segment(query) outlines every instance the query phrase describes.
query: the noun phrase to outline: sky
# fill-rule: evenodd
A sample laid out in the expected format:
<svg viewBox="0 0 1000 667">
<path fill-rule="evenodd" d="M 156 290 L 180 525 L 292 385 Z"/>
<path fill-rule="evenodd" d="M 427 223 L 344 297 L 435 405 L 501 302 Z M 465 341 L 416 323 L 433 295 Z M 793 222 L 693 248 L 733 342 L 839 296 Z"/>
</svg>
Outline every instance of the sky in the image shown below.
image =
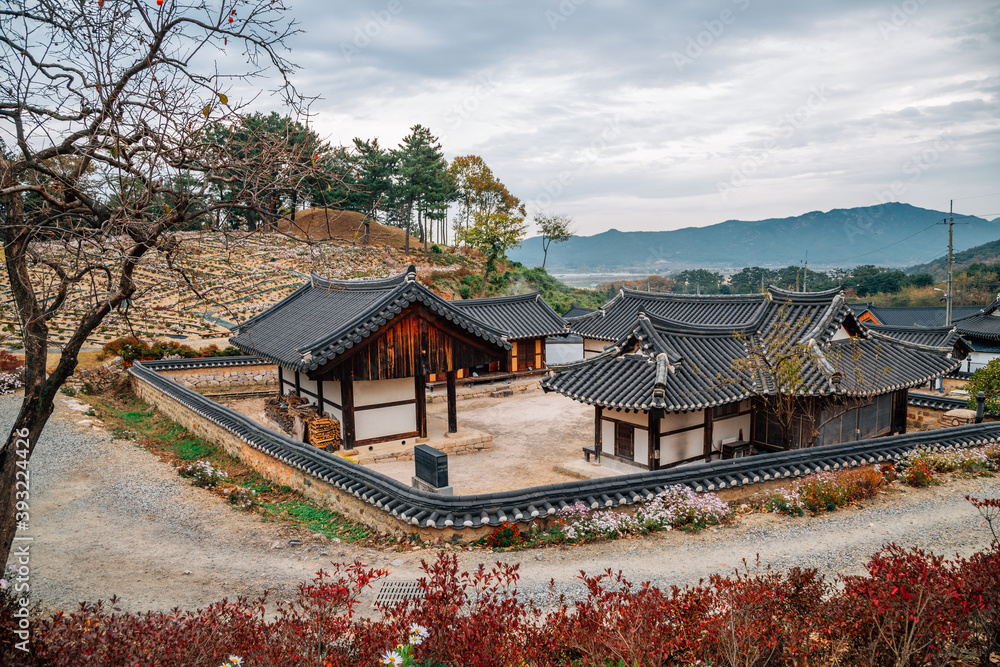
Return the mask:
<svg viewBox="0 0 1000 667">
<path fill-rule="evenodd" d="M 731 220 L 754 220 L 898 201 L 944 211 L 954 198 L 956 212 L 1000 218 L 1000 4 L 994 0 L 810 1 L 731 0 L 655 2 L 581 0 L 355 1 L 289 0 L 304 32 L 291 40 L 291 59 L 301 67 L 294 79 L 302 93 L 321 97 L 311 105 L 313 127 L 333 144 L 349 144 L 354 137 L 379 138 L 381 145 L 396 146 L 414 123 L 427 126 L 439 137 L 447 158 L 476 153 L 530 210 L 570 215 L 578 233 L 588 235 L 607 230 L 667 230 Z"/>
</svg>

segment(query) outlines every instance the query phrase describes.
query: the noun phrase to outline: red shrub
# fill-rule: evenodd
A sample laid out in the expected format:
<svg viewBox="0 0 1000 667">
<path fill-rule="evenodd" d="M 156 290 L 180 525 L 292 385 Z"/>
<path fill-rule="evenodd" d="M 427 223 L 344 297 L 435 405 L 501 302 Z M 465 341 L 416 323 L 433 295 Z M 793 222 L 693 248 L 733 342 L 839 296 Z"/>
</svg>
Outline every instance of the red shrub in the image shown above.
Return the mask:
<svg viewBox="0 0 1000 667">
<path fill-rule="evenodd" d="M 23 369 L 23 362 L 17 357 L 15 355 L 4 349 L 0 349 L 0 373 L 5 373 L 20 374 Z"/>
</svg>

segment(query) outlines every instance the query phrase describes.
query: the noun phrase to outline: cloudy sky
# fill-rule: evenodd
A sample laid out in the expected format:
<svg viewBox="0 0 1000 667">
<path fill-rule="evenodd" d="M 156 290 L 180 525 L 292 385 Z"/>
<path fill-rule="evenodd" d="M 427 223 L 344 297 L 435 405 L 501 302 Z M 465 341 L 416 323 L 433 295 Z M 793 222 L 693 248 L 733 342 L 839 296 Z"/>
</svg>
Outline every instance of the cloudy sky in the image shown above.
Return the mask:
<svg viewBox="0 0 1000 667">
<path fill-rule="evenodd" d="M 630 2 L 609 0 L 324 2 L 320 0 L 289 0 L 306 33 L 294 39 L 292 57 L 302 68 L 296 79 L 303 92 L 323 97 L 313 107 L 315 128 L 332 142 L 348 144 L 355 135 L 395 146 L 414 124 L 424 124 L 439 136 L 447 157 L 477 153 L 530 208 L 571 215 L 583 235 L 608 230 L 660 230 L 711 224 L 728 219 L 752 220 L 894 200 L 945 211 L 953 198 L 957 212 L 1000 217 L 1000 4 L 993 0 L 930 0 L 829 2 L 741 0 Z"/>
</svg>

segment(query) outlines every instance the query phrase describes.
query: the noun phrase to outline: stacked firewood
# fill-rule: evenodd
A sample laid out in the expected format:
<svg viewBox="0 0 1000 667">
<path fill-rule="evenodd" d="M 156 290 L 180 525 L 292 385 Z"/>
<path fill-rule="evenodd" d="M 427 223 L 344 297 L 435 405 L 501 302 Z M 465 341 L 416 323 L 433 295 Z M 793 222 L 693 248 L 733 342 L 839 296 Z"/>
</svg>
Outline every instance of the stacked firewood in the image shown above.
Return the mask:
<svg viewBox="0 0 1000 667">
<path fill-rule="evenodd" d="M 315 415 L 315 408 L 304 399 L 294 395 L 284 395 L 268 400 L 265 404 L 264 412 L 267 417 L 289 434 L 293 434 L 296 429 L 296 417 L 300 419 L 311 417 Z"/>
<path fill-rule="evenodd" d="M 312 419 L 307 419 L 307 432 L 308 442 L 316 447 L 330 451 L 334 451 L 340 446 L 341 438 L 339 421 L 322 417 L 317 417 Z"/>
</svg>

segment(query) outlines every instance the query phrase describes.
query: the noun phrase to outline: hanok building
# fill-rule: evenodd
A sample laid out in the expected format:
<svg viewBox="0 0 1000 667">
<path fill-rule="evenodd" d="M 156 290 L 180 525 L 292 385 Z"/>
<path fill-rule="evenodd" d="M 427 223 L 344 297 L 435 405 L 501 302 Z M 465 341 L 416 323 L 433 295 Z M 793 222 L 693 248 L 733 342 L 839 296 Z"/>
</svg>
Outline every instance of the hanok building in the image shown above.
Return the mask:
<svg viewBox="0 0 1000 667">
<path fill-rule="evenodd" d="M 952 310 L 952 325 L 958 333 L 968 344 L 971 349 L 960 370 L 967 372 L 972 372 L 987 365 L 993 359 L 1000 358 L 1000 296 L 987 306 L 954 306 Z M 852 306 L 859 320 L 867 324 L 892 328 L 897 331 L 908 329 L 919 330 L 946 327 L 946 310 L 945 306 L 925 307 L 882 307 L 866 303 Z"/>
<path fill-rule="evenodd" d="M 581 362 L 552 368 L 553 374 L 542 381 L 543 388 L 595 406 L 595 454 L 644 468 L 656 469 L 699 460 L 854 440 L 906 431 L 907 390 L 958 367 L 953 346 L 938 347 L 898 340 L 870 331 L 857 321 L 841 292 L 797 293 L 771 288 L 768 294 L 674 299 L 636 293 L 624 294 L 625 298 L 673 308 L 674 319 L 638 311 L 629 325 L 605 351 Z M 783 356 L 792 360 L 795 378 L 770 370 Z M 783 389 L 794 397 L 794 408 L 782 414 L 776 406 Z M 593 340 L 605 339 L 610 333 L 595 328 L 585 329 Z M 611 308 L 608 314 L 597 316 L 619 328 Z"/>
<path fill-rule="evenodd" d="M 278 364 L 281 393 L 301 396 L 341 423 L 344 448 L 412 437 L 427 437 L 426 384 L 429 374 L 440 374 L 448 379 L 448 432 L 457 431 L 455 384 L 458 371 L 504 362 L 511 347 L 504 332 L 474 318 L 417 282 L 413 266 L 403 273 L 388 279 L 343 281 L 324 278 L 314 272 L 309 282 L 264 312 L 239 325 L 230 342 L 241 350 Z"/>
<path fill-rule="evenodd" d="M 598 309 L 581 316 L 566 318 L 570 331 L 583 337 L 584 358 L 590 358 L 601 354 L 605 347 L 620 339 L 632 329 L 639 313 L 688 323 L 694 325 L 732 325 L 747 321 L 760 308 L 767 298 L 764 294 L 703 296 L 650 292 L 621 288 L 616 296 Z"/>
<path fill-rule="evenodd" d="M 521 375 L 542 372 L 547 368 L 546 351 L 546 338 L 566 335 L 566 324 L 563 318 L 546 303 L 538 291 L 522 295 L 450 301 L 452 306 L 476 320 L 486 324 L 497 330 L 506 332 L 511 348 L 509 355 L 501 362 L 470 370 L 479 374 L 494 372 Z"/>
</svg>

